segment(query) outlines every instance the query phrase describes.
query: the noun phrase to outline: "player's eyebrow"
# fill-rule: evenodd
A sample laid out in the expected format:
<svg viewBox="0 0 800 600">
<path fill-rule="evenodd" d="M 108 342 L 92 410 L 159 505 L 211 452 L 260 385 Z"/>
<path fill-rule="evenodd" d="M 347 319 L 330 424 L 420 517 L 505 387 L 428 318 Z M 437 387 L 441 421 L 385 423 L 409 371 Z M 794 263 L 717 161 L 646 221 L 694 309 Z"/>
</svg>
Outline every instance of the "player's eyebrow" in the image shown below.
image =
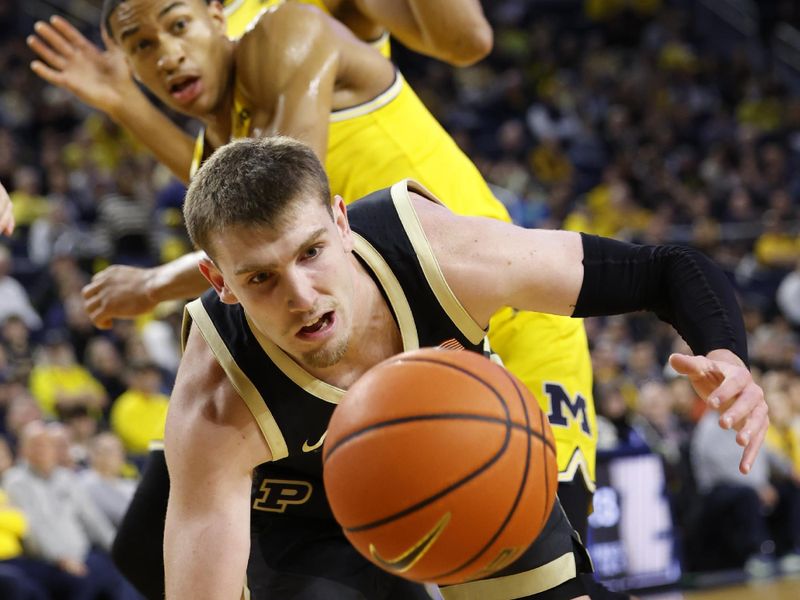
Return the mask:
<svg viewBox="0 0 800 600">
<path fill-rule="evenodd" d="M 180 5 L 184 5 L 186 3 L 182 0 L 177 0 L 173 2 L 165 7 L 158 13 L 157 18 L 160 19 L 168 13 L 175 8 Z M 120 34 L 120 41 L 124 41 L 128 37 L 135 34 L 139 29 L 139 25 L 135 25 L 124 30 Z"/>
<path fill-rule="evenodd" d="M 260 264 L 253 263 L 242 265 L 235 270 L 235 275 L 240 275 L 260 271 L 267 271 L 277 267 L 277 263 Z M 325 234 L 326 228 L 321 227 L 310 234 L 304 241 L 297 245 L 295 252 L 296 255 L 305 248 L 311 245 Z"/>
</svg>

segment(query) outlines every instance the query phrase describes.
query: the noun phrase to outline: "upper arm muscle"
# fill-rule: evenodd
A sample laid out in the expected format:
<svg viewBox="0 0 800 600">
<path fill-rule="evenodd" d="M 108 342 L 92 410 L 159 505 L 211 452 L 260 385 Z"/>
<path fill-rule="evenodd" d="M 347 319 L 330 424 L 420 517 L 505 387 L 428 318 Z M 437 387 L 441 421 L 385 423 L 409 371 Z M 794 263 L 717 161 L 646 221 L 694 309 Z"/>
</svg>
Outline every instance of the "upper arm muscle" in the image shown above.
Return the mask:
<svg viewBox="0 0 800 600">
<path fill-rule="evenodd" d="M 171 401 L 166 430 L 165 449 L 170 476 L 170 493 L 165 536 L 166 589 L 168 598 L 239 598 L 249 552 L 249 511 L 252 468 L 270 458 L 269 451 L 252 416 L 242 400 L 238 397 L 198 332 L 193 328 L 189 336 Z"/>
<path fill-rule="evenodd" d="M 444 275 L 455 295 L 477 323 L 486 326 L 490 317 L 503 306 L 511 306 L 518 309 L 565 315 L 572 314 L 583 279 L 582 248 L 580 237 L 573 232 L 526 229 L 496 220 L 480 217 L 457 216 L 445 208 L 412 194 L 413 201 L 423 227 Z"/>
</svg>

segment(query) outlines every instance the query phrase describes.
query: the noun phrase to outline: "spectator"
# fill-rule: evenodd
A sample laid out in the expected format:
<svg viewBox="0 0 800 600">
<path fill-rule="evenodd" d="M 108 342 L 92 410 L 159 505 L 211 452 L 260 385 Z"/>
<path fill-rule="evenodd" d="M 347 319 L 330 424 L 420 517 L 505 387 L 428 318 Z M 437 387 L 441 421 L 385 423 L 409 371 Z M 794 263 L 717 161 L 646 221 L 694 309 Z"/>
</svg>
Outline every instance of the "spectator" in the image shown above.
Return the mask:
<svg viewBox="0 0 800 600">
<path fill-rule="evenodd" d="M 8 356 L 9 367 L 11 371 L 10 376 L 26 381 L 33 366 L 33 347 L 30 340 L 30 331 L 24 320 L 16 314 L 6 318 L 0 331 L 0 340 L 6 349 Z"/>
<path fill-rule="evenodd" d="M 122 475 L 126 467 L 124 447 L 118 437 L 112 433 L 107 432 L 99 434 L 92 439 L 89 448 L 89 468 L 79 473 L 80 481 L 87 493 L 115 527 L 119 526 L 136 489 L 136 480 Z"/>
<path fill-rule="evenodd" d="M 789 528 L 789 523 L 775 523 L 771 532 L 768 517 L 783 499 L 770 479 L 770 468 L 785 474 L 790 468 L 787 462 L 769 451 L 762 451 L 753 463 L 747 476 L 742 475 L 736 467 L 736 457 L 741 453 L 733 434 L 717 426 L 718 414 L 709 411 L 699 422 L 691 440 L 691 459 L 700 496 L 698 509 L 686 546 L 691 567 L 700 570 L 743 568 L 753 577 L 771 576 L 775 569 L 775 529 Z"/>
<path fill-rule="evenodd" d="M 53 594 L 60 594 L 68 600 L 98 599 L 102 593 L 115 600 L 129 600 L 137 597 L 113 565 L 107 551 L 110 547 L 115 531 L 112 525 L 84 492 L 73 473 L 57 466 L 57 452 L 54 437 L 44 422 L 29 423 L 24 429 L 20 441 L 20 463 L 4 475 L 3 484 L 11 500 L 23 509 L 29 525 L 27 544 L 32 556 L 40 559 L 43 563 L 29 566 L 35 573 L 36 580 Z"/>
<path fill-rule="evenodd" d="M 8 248 L 0 244 L 0 297 L 2 301 L 0 305 L 0 322 L 4 321 L 9 317 L 15 315 L 19 316 L 30 330 L 39 330 L 43 324 L 41 318 L 32 305 L 25 289 L 19 282 L 10 275 L 12 271 L 12 258 Z"/>
<path fill-rule="evenodd" d="M 118 398 L 126 389 L 124 378 L 124 368 L 122 358 L 118 349 L 108 337 L 96 336 L 88 341 L 84 361 L 94 378 L 102 384 L 109 398 Z"/>
<path fill-rule="evenodd" d="M 47 592 L 15 562 L 19 561 L 23 553 L 22 541 L 27 529 L 27 522 L 23 512 L 9 503 L 5 492 L 0 489 L 0 597 L 6 600 L 48 600 Z"/>
<path fill-rule="evenodd" d="M 107 401 L 103 387 L 90 373 L 86 368 L 77 363 L 74 351 L 64 331 L 53 330 L 47 333 L 41 358 L 33 368 L 30 379 L 31 391 L 46 415 L 51 417 L 56 416 L 58 408 L 68 409 L 81 404 L 98 416 Z"/>
<path fill-rule="evenodd" d="M 113 404 L 110 417 L 112 431 L 120 437 L 128 453 L 142 458 L 147 454 L 150 442 L 163 439 L 168 403 L 168 397 L 161 392 L 162 376 L 157 366 L 151 362 L 140 362 L 133 364 L 129 372 L 128 389 Z"/>
</svg>

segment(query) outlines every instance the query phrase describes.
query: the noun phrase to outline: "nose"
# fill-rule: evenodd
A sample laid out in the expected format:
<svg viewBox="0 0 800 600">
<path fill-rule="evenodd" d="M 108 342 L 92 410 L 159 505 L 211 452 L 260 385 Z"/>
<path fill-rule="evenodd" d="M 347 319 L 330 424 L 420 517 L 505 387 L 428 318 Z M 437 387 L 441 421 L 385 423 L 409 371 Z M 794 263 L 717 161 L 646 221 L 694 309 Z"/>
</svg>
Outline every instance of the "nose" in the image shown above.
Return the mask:
<svg viewBox="0 0 800 600">
<path fill-rule="evenodd" d="M 158 66 L 159 70 L 169 75 L 179 68 L 185 59 L 185 55 L 183 47 L 179 40 L 168 37 L 164 39 L 160 40 L 159 46 L 161 50 L 160 56 L 158 62 Z"/>
<path fill-rule="evenodd" d="M 316 304 L 317 293 L 314 288 L 312 280 L 301 272 L 294 271 L 285 275 L 284 282 L 286 286 L 287 302 L 289 310 L 296 313 L 304 313 L 313 312 Z"/>
</svg>

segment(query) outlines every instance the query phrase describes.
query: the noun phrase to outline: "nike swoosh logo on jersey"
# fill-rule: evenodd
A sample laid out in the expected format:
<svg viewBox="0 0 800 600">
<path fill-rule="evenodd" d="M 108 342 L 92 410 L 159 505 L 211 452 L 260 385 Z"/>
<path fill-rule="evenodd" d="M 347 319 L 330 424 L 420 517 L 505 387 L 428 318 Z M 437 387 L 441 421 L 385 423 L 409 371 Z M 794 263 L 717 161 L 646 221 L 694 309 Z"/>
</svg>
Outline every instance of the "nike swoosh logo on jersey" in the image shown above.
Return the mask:
<svg viewBox="0 0 800 600">
<path fill-rule="evenodd" d="M 308 440 L 305 441 L 302 447 L 302 452 L 307 453 L 312 452 L 322 446 L 327 434 L 327 429 L 315 444 L 310 445 Z"/>
</svg>

